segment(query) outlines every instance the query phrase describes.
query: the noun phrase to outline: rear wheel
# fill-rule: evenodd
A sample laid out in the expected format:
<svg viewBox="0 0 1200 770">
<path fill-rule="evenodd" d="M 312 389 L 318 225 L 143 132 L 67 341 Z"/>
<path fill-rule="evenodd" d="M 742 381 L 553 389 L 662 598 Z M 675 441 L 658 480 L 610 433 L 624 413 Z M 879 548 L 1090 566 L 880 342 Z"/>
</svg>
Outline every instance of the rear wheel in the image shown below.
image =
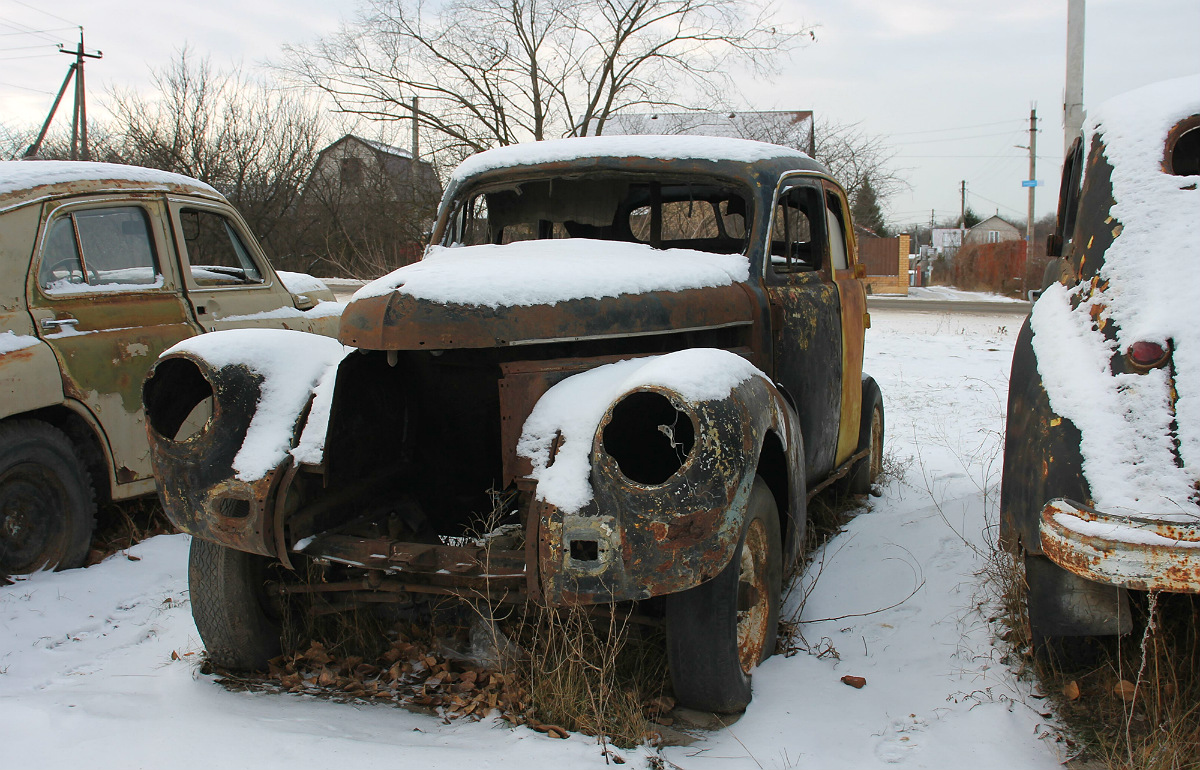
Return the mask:
<svg viewBox="0 0 1200 770">
<path fill-rule="evenodd" d="M 0 575 L 25 574 L 42 569 L 66 569 L 81 566 L 85 561 L 95 523 L 96 508 L 90 474 L 69 438 L 55 427 L 35 420 L 15 420 L 0 424 Z"/>
<path fill-rule="evenodd" d="M 862 419 L 857 451 L 869 450 L 867 456 L 855 463 L 848 474 L 846 488 L 851 494 L 868 494 L 880 475 L 882 469 L 884 438 L 884 410 L 882 396 L 878 387 L 872 378 L 863 380 L 863 392 Z"/>
<path fill-rule="evenodd" d="M 273 559 L 232 549 L 194 537 L 191 546 L 189 561 L 189 586 L 193 617 L 211 661 L 219 666 L 233 670 L 249 671 L 266 669 L 268 661 L 280 654 L 282 625 L 280 605 L 267 590 Z"/>
<path fill-rule="evenodd" d="M 765 482 L 756 478 L 749 502 L 743 533 L 730 563 L 714 578 L 694 588 L 666 597 L 668 659 L 674 689 L 678 703 L 693 708 L 727 714 L 743 710 L 751 701 L 751 676 L 753 668 L 773 653 L 776 639 L 782 580 L 782 554 L 779 517 L 775 501 Z"/>
</svg>

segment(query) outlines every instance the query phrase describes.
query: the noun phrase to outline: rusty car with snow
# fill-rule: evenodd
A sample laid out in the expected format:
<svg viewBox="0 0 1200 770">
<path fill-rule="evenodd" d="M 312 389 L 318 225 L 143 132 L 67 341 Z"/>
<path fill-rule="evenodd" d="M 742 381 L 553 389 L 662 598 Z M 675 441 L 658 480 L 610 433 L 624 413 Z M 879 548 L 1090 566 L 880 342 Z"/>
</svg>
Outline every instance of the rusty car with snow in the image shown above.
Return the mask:
<svg viewBox="0 0 1200 770">
<path fill-rule="evenodd" d="M 774 650 L 783 576 L 800 556 L 809 497 L 834 481 L 866 493 L 880 468 L 884 410 L 878 386 L 861 372 L 867 307 L 845 193 L 822 166 L 798 151 L 755 142 L 697 137 L 602 137 L 541 142 L 495 149 L 469 158 L 452 174 L 426 257 L 362 287 L 342 314 L 339 343 L 290 332 L 233 332 L 187 341 L 162 355 L 143 387 L 155 470 L 167 514 L 193 538 L 190 573 L 193 614 L 212 660 L 230 668 L 261 668 L 279 649 L 280 606 L 299 594 L 321 596 L 328 610 L 441 596 L 554 606 L 625 605 L 666 626 L 669 664 L 678 701 L 714 711 L 738 711 L 750 701 L 752 670 Z"/>
<path fill-rule="evenodd" d="M 1064 164 L 1056 231 L 1050 238 L 1050 279 L 1018 338 L 1012 366 L 1001 500 L 1001 541 L 1024 556 L 1028 586 L 1028 611 L 1034 642 L 1038 650 L 1073 663 L 1088 659 L 1092 639 L 1128 633 L 1132 627 L 1129 591 L 1200 593 L 1200 333 L 1195 322 L 1200 251 L 1200 75 L 1152 85 L 1110 100 L 1093 112 L 1084 136 L 1076 141 Z"/>
<path fill-rule="evenodd" d="M 323 282 L 305 274 L 274 271 L 244 221 L 216 189 L 189 177 L 138 167 L 88 162 L 0 161 L 0 434 L 0 575 L 24 574 L 40 569 L 77 567 L 85 562 L 99 503 L 155 493 L 141 399 L 141 382 L 159 354 L 180 340 L 211 330 L 265 326 L 335 334 L 341 307 Z"/>
</svg>

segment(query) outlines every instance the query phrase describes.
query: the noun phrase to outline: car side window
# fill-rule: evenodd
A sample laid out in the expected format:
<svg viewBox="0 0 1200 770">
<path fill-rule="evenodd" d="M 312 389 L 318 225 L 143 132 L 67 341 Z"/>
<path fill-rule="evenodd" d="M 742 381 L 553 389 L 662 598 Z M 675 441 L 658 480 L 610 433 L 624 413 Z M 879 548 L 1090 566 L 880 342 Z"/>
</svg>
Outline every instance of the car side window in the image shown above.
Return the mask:
<svg viewBox="0 0 1200 770">
<path fill-rule="evenodd" d="M 202 286 L 240 285 L 250 283 L 263 283 L 262 275 L 232 222 L 219 213 L 197 208 L 183 208 L 178 212 L 192 279 L 195 284 Z"/>
<path fill-rule="evenodd" d="M 819 223 L 825 220 L 819 188 L 803 185 L 784 190 L 778 197 L 772 220 L 770 259 L 771 271 L 777 274 L 819 271 L 823 265 L 824 251 Z"/>
<path fill-rule="evenodd" d="M 134 290 L 161 286 L 163 282 L 158 266 L 157 255 L 147 213 L 139 206 L 124 206 L 72 211 L 56 216 L 49 225 L 39 265 L 38 282 L 44 292 L 51 295 L 84 292 Z"/>
<path fill-rule="evenodd" d="M 827 191 L 826 219 L 831 266 L 835 270 L 846 270 L 849 265 L 842 206 L 839 196 L 831 191 Z"/>
</svg>

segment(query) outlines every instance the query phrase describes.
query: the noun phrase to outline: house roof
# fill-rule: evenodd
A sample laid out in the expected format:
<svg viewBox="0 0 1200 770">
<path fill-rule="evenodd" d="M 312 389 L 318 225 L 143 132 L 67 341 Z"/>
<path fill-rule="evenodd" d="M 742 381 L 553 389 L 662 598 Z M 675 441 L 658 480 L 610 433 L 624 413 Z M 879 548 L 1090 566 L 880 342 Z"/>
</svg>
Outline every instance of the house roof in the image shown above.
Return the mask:
<svg viewBox="0 0 1200 770">
<path fill-rule="evenodd" d="M 1014 229 L 1019 230 L 1018 226 L 996 215 L 993 215 L 988 217 L 969 229 L 970 231 L 981 230 L 994 229 L 994 224 L 998 222 Z M 993 226 L 989 229 L 989 224 Z"/>
</svg>

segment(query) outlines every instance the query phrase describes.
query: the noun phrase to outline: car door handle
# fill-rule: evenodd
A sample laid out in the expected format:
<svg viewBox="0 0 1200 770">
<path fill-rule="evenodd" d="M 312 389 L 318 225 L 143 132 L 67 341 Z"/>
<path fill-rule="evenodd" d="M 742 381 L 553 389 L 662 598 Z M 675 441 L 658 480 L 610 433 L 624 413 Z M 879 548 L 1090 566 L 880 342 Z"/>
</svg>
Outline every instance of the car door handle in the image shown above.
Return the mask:
<svg viewBox="0 0 1200 770">
<path fill-rule="evenodd" d="M 40 322 L 41 328 L 45 331 L 49 332 L 62 331 L 63 327 L 69 326 L 74 327 L 79 323 L 78 319 L 68 317 L 64 318 L 43 318 Z"/>
</svg>

